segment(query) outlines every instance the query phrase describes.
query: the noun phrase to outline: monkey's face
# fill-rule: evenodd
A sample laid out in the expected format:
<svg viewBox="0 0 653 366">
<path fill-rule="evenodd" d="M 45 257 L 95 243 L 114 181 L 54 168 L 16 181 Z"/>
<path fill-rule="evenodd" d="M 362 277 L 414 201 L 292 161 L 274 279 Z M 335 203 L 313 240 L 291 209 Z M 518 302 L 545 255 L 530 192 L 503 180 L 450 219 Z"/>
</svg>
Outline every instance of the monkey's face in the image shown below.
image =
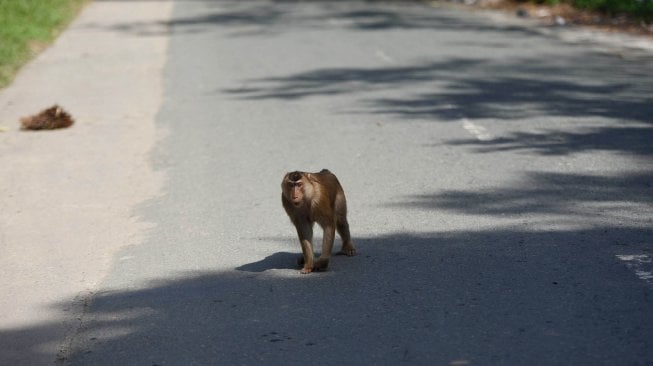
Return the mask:
<svg viewBox="0 0 653 366">
<path fill-rule="evenodd" d="M 288 200 L 296 207 L 301 206 L 305 200 L 305 186 L 304 182 L 305 178 L 300 172 L 295 172 L 291 173 L 288 173 L 284 179 L 283 186 L 282 184 L 283 193 Z"/>
<path fill-rule="evenodd" d="M 292 204 L 296 207 L 300 206 L 304 201 L 304 200 L 303 182 L 301 180 L 297 182 L 290 182 L 290 197 L 289 197 Z"/>
</svg>

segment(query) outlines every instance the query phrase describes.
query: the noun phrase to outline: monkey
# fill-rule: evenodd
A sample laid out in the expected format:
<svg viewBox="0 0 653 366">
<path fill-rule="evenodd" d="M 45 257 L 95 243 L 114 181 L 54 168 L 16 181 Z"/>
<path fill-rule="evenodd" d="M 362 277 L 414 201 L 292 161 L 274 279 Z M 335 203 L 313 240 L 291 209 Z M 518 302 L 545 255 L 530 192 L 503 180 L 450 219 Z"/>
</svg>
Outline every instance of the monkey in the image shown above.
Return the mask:
<svg viewBox="0 0 653 366">
<path fill-rule="evenodd" d="M 342 240 L 342 248 L 336 255 L 355 256 L 356 251 L 351 239 L 347 217 L 347 206 L 344 192 L 336 176 L 326 169 L 316 173 L 311 173 L 296 171 L 287 173 L 282 180 L 282 204 L 291 221 L 295 226 L 302 250 L 303 256 L 298 259 L 298 264 L 303 266 L 300 273 L 307 274 L 313 271 L 325 270 L 328 266 L 334 242 L 336 229 Z M 315 221 L 323 228 L 323 237 L 322 250 L 318 259 L 314 258 L 312 242 L 313 228 Z"/>
</svg>

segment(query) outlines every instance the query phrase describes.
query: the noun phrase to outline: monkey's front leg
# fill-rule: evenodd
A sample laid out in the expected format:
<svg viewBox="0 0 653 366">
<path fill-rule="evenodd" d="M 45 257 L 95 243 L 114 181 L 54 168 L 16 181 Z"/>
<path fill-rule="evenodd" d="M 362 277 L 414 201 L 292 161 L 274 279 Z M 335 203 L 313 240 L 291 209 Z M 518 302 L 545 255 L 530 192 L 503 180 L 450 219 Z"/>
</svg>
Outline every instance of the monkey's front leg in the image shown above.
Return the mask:
<svg viewBox="0 0 653 366">
<path fill-rule="evenodd" d="M 303 267 L 301 271 L 302 274 L 307 274 L 313 271 L 314 267 L 314 255 L 312 245 L 312 241 L 313 231 L 311 223 L 305 223 L 302 225 L 297 225 L 297 231 L 298 235 L 303 254 L 303 262 L 302 260 Z"/>
<path fill-rule="evenodd" d="M 316 262 L 314 267 L 316 271 L 325 270 L 328 266 L 334 242 L 335 236 L 335 224 L 331 224 L 323 227 L 324 232 L 323 235 L 322 251 L 319 258 Z"/>
</svg>

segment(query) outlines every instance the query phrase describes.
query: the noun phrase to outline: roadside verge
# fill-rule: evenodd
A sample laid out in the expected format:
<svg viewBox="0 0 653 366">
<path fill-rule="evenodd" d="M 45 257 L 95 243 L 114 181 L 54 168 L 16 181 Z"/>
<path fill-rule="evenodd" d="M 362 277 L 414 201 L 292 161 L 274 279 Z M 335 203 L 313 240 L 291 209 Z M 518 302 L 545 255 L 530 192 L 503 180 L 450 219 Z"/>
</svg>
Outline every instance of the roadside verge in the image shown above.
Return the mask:
<svg viewBox="0 0 653 366">
<path fill-rule="evenodd" d="M 172 3 L 167 1 L 97 1 L 88 5 L 71 25 L 51 46 L 20 71 L 12 85 L 0 92 L 0 122 L 12 129 L 0 134 L 0 241 L 3 252 L 0 261 L 4 273 L 0 282 L 0 339 L 3 347 L 0 364 L 51 364 L 56 357 L 65 357 L 64 339 L 78 320 L 74 304 L 65 304 L 73 298 L 83 303 L 109 269 L 113 255 L 122 247 L 139 242 L 150 225 L 134 215 L 132 207 L 160 193 L 163 177 L 150 166 L 148 155 L 162 132 L 155 129 L 155 120 L 162 102 L 163 90 L 162 71 L 165 64 L 168 38 L 166 22 L 170 16 Z M 18 131 L 18 118 L 35 113 L 56 103 L 71 113 L 76 122 L 72 127 L 62 130 L 32 132 Z"/>
</svg>

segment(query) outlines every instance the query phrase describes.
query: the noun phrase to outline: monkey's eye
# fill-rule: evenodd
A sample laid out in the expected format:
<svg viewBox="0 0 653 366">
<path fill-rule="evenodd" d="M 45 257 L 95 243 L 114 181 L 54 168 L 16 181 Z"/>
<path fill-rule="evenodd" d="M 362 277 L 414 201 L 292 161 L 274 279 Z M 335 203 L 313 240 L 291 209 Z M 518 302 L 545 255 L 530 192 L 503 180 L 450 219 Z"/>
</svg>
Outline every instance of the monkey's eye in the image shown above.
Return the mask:
<svg viewBox="0 0 653 366">
<path fill-rule="evenodd" d="M 301 188 L 303 184 L 301 182 L 297 182 L 299 183 L 296 183 L 296 187 Z"/>
</svg>

